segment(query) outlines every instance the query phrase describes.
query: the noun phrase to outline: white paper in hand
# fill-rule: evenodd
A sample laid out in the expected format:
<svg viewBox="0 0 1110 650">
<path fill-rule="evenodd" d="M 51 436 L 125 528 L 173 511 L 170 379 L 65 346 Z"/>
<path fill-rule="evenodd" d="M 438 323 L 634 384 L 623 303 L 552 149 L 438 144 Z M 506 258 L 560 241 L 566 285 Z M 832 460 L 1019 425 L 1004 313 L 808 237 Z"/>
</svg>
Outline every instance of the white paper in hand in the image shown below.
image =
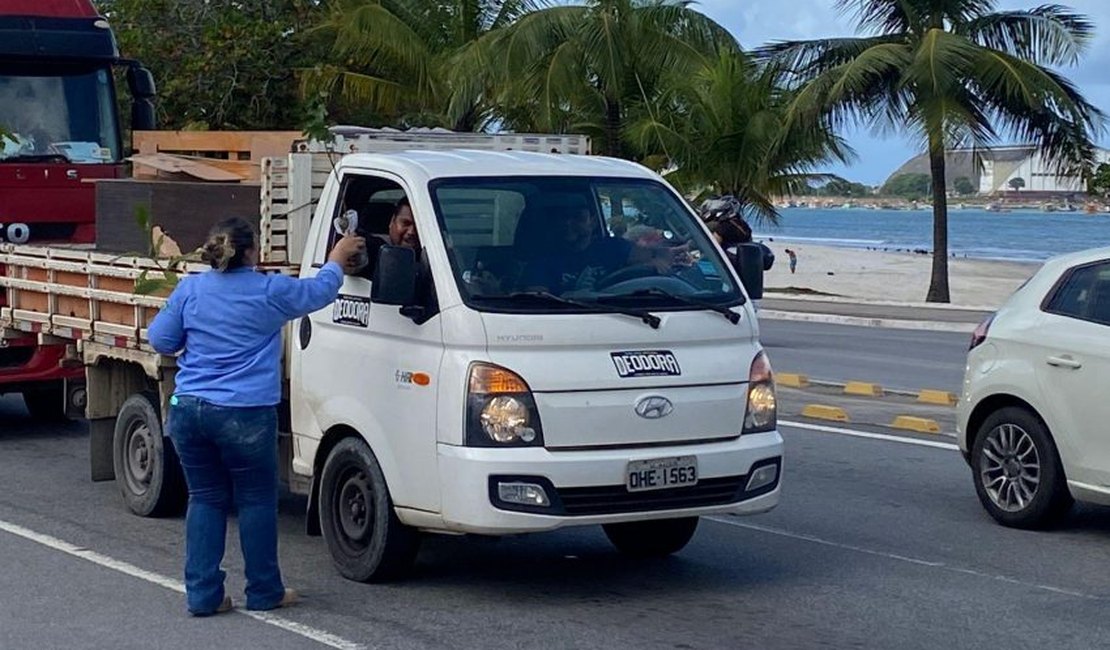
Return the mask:
<svg viewBox="0 0 1110 650">
<path fill-rule="evenodd" d="M 358 215 L 357 211 L 350 209 L 339 216 L 333 221 L 333 225 L 336 232 L 339 236 L 355 236 L 358 226 Z"/>
</svg>

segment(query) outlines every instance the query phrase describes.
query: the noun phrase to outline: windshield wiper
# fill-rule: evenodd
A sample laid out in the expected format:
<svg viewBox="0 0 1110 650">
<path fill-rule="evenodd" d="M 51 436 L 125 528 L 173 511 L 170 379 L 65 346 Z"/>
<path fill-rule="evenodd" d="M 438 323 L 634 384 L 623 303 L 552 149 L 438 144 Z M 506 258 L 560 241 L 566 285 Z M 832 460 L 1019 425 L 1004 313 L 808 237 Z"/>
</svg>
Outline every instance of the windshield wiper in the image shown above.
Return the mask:
<svg viewBox="0 0 1110 650">
<path fill-rule="evenodd" d="M 708 302 L 673 293 L 660 288 L 654 287 L 634 291 L 630 293 L 599 297 L 599 300 L 611 300 L 629 297 L 636 297 L 651 296 L 670 299 L 688 306 L 709 310 L 724 315 L 733 325 L 738 324 L 741 319 L 741 315 L 729 308 L 721 305 Z"/>
<path fill-rule="evenodd" d="M 625 315 L 637 318 L 654 329 L 659 329 L 662 320 L 657 316 L 645 310 L 602 305 L 596 302 L 581 301 L 565 298 L 546 291 L 520 291 L 501 296 L 471 295 L 472 299 L 483 301 L 491 301 L 505 299 L 517 301 L 524 300 L 539 300 L 555 304 L 566 305 L 593 310 L 599 310 L 605 313 L 613 313 Z"/>
<path fill-rule="evenodd" d="M 51 162 L 56 162 L 69 163 L 70 161 L 65 155 L 56 153 L 48 154 L 18 154 L 5 157 L 0 157 L 0 163 L 11 162 L 28 162 L 33 163 L 38 162 L 42 163 Z"/>
</svg>

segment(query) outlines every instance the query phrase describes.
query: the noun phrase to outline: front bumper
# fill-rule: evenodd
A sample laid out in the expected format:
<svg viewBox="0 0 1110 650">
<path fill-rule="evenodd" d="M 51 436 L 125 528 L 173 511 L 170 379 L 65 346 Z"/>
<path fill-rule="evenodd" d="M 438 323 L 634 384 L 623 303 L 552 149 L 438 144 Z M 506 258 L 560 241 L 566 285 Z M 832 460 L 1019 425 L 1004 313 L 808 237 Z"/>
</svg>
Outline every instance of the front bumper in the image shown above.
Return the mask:
<svg viewBox="0 0 1110 650">
<path fill-rule="evenodd" d="M 776 430 L 721 442 L 642 448 L 563 451 L 549 451 L 543 448 L 505 449 L 473 448 L 439 444 L 438 459 L 442 488 L 442 526 L 449 531 L 495 535 L 547 531 L 563 527 L 718 514 L 754 514 L 770 510 L 778 504 L 782 472 L 783 440 Z M 624 487 L 627 464 L 632 461 L 692 455 L 697 457 L 698 483 L 693 486 L 646 492 L 629 493 Z M 545 487 L 551 502 L 549 507 L 524 507 L 498 502 L 496 482 L 531 480 Z M 778 469 L 774 482 L 757 489 L 746 490 L 752 470 L 774 464 Z"/>
<path fill-rule="evenodd" d="M 0 394 L 19 392 L 26 389 L 39 388 L 44 382 L 83 380 L 84 370 L 83 366 L 64 367 L 61 362 L 66 358 L 66 345 L 38 345 L 36 336 L 24 339 L 7 339 L 0 348 Z"/>
</svg>

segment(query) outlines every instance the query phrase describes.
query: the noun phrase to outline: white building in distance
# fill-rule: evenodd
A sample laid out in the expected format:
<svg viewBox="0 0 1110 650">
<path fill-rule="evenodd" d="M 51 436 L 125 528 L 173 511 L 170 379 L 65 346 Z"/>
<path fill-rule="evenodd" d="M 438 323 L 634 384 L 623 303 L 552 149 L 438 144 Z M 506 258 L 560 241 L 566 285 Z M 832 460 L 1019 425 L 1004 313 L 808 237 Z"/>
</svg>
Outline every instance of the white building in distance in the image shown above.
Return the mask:
<svg viewBox="0 0 1110 650">
<path fill-rule="evenodd" d="M 985 195 L 1014 191 L 1015 185 L 1020 188 L 1016 191 L 1055 194 L 1082 193 L 1086 191 L 1085 182 L 1078 176 L 1063 175 L 1040 156 L 1037 148 L 1033 146 L 1009 146 L 974 150 L 980 160 L 979 193 Z M 1110 151 L 1099 148 L 1096 152 L 1096 161 L 1101 163 L 1110 161 Z"/>
<path fill-rule="evenodd" d="M 985 148 L 970 148 L 949 150 L 946 155 L 946 167 L 947 185 L 951 191 L 956 179 L 963 177 L 968 179 L 982 197 L 1006 193 L 1026 193 L 1046 195 L 1063 195 L 1085 193 L 1085 182 L 1078 176 L 1063 175 L 1039 155 L 1037 146 L 1029 145 L 1016 145 Z M 923 173 L 928 174 L 930 169 L 928 155 L 922 154 L 904 163 L 890 178 L 905 174 Z M 1110 162 L 1110 150 L 1096 149 L 1096 159 L 1099 163 Z M 1015 184 L 1021 187 L 1015 191 Z"/>
</svg>

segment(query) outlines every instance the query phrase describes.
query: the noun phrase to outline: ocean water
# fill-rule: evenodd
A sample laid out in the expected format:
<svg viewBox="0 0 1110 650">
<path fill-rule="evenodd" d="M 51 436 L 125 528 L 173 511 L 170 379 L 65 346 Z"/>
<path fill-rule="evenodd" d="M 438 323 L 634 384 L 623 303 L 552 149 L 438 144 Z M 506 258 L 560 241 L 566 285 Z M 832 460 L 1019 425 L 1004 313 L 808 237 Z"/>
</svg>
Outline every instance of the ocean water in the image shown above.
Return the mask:
<svg viewBox="0 0 1110 650">
<path fill-rule="evenodd" d="M 1110 245 L 1110 214 L 1095 214 L 1033 211 L 991 212 L 979 209 L 949 209 L 949 247 L 951 255 L 972 258 L 1023 261 L 1041 261 L 1060 254 Z M 932 210 L 896 210 L 782 208 L 779 226 L 755 225 L 756 238 L 844 247 L 895 251 L 932 250 Z"/>
</svg>

